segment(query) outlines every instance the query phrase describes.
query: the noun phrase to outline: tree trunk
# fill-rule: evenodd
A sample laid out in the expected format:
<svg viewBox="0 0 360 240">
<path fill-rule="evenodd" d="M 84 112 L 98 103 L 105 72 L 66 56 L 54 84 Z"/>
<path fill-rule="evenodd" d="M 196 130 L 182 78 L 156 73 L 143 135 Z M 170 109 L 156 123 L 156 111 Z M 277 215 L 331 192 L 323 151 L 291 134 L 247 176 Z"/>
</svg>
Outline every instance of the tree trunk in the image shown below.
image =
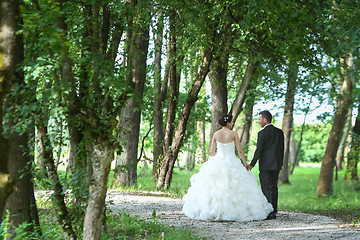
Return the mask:
<svg viewBox="0 0 360 240">
<path fill-rule="evenodd" d="M 66 18 L 65 13 L 57 17 L 57 28 L 62 30 L 61 38 L 63 42 L 61 50 L 61 81 L 55 71 L 54 75 L 55 87 L 59 88 L 56 92 L 61 92 L 58 96 L 58 104 L 61 105 L 63 94 L 70 109 L 73 109 L 75 105 L 75 101 L 78 101 L 74 79 L 72 62 L 69 56 L 69 47 L 65 43 L 67 40 L 67 31 Z M 82 128 L 81 123 L 77 122 L 72 115 L 68 115 L 66 120 L 68 128 L 69 136 L 69 153 L 68 164 L 67 168 L 74 172 L 75 162 L 79 151 L 78 147 L 82 140 L 83 136 L 81 130 Z M 84 92 L 84 84 L 80 84 L 80 88 L 79 90 L 81 96 Z M 61 0 L 60 5 L 63 10 L 65 1 Z M 62 84 L 65 89 L 60 89 L 61 84 L 60 81 L 66 84 Z M 87 30 L 85 36 L 88 37 Z M 89 46 L 86 48 L 87 50 L 91 48 Z M 82 74 L 86 71 L 81 70 Z"/>
<path fill-rule="evenodd" d="M 192 170 L 194 169 L 195 165 L 195 153 L 194 144 L 192 143 L 192 139 L 190 139 L 188 145 L 188 149 L 186 159 L 186 169 L 191 171 Z"/>
<path fill-rule="evenodd" d="M 191 110 L 195 103 L 199 92 L 207 74 L 208 74 L 212 58 L 213 49 L 208 49 L 203 51 L 203 60 L 200 69 L 200 71 L 189 93 L 186 101 L 183 107 L 174 137 L 171 145 L 168 151 L 164 151 L 164 158 L 161 167 L 160 171 L 157 185 L 157 189 L 168 189 L 170 186 L 174 164 L 176 160 L 182 143 L 186 128 L 187 122 L 189 118 Z"/>
<path fill-rule="evenodd" d="M 358 114 L 355 123 L 355 125 L 352 130 L 351 147 L 350 151 L 347 156 L 347 165 L 345 174 L 344 179 L 347 180 L 356 180 L 358 179 L 357 170 L 357 165 L 359 161 L 360 138 L 360 105 L 358 109 Z"/>
<path fill-rule="evenodd" d="M 161 160 L 163 153 L 162 149 L 164 137 L 163 128 L 163 101 L 164 99 L 162 95 L 162 91 L 161 86 L 162 86 L 161 79 L 161 63 L 163 35 L 163 14 L 161 10 L 158 11 L 155 45 L 154 73 L 154 125 L 153 148 L 153 160 L 152 177 L 157 180 L 159 163 Z"/>
<path fill-rule="evenodd" d="M 342 72 L 343 82 L 339 94 L 337 101 L 337 107 L 334 118 L 332 128 L 330 132 L 328 141 L 324 156 L 323 156 L 317 189 L 316 193 L 317 197 L 319 197 L 325 194 L 327 195 L 331 195 L 333 191 L 333 170 L 334 170 L 336 154 L 338 149 L 346 119 L 348 109 L 351 105 L 352 94 L 353 88 L 353 84 L 351 80 L 350 73 L 352 66 L 352 58 L 351 53 L 345 57 L 345 62 L 341 61 L 342 67 Z"/>
<path fill-rule="evenodd" d="M 134 25 L 134 32 L 132 36 L 131 42 L 130 52 L 128 52 L 128 59 L 131 63 L 128 69 L 131 73 L 132 82 L 135 84 L 134 94 L 128 101 L 123 113 L 122 117 L 127 127 L 127 131 L 124 136 L 126 143 L 124 150 L 126 158 L 122 159 L 122 162 L 118 161 L 117 166 L 122 165 L 127 165 L 122 171 L 117 171 L 115 178 L 124 180 L 126 182 L 120 182 L 121 185 L 126 186 L 131 186 L 137 183 L 137 166 L 138 148 L 141 117 L 141 106 L 146 78 L 146 66 L 149 38 L 149 24 L 144 25 Z M 137 11 L 137 16 L 138 18 L 144 14 L 143 6 L 139 4 Z"/>
<path fill-rule="evenodd" d="M 222 51 L 222 55 L 214 58 L 210 67 L 209 77 L 211 85 L 211 96 L 212 100 L 211 105 L 211 129 L 210 138 L 211 140 L 214 133 L 221 128 L 218 122 L 222 115 L 228 112 L 227 97 L 227 79 L 228 63 L 229 51 Z"/>
<path fill-rule="evenodd" d="M 246 94 L 249 89 L 251 85 L 250 83 L 255 79 L 256 79 L 256 71 L 259 65 L 259 61 L 255 60 L 255 56 L 250 56 L 248 62 L 245 75 L 241 83 L 241 85 L 231 108 L 230 112 L 233 116 L 233 122 L 235 123 L 238 116 L 242 110 L 242 107 L 245 100 Z"/>
<path fill-rule="evenodd" d="M 52 189 L 54 192 L 52 196 L 53 205 L 57 211 L 57 215 L 58 221 L 62 229 L 66 234 L 69 238 L 76 239 L 77 237 L 72 227 L 70 215 L 69 214 L 65 202 L 65 195 L 61 184 L 59 178 L 55 164 L 52 151 L 53 152 L 48 135 L 47 127 L 43 121 L 37 123 L 39 138 L 41 141 L 41 146 L 45 147 L 39 151 L 44 155 L 40 157 L 45 160 L 45 164 L 48 170 L 49 177 L 52 183 Z"/>
<path fill-rule="evenodd" d="M 348 152 L 347 159 L 347 164 L 344 180 L 358 180 L 357 167 L 359 160 L 360 135 L 354 133 L 352 134 L 351 147 L 349 154 Z"/>
<path fill-rule="evenodd" d="M 176 111 L 179 93 L 179 88 L 177 68 L 176 61 L 176 53 L 177 49 L 176 44 L 176 26 L 175 28 L 176 15 L 175 11 L 171 8 L 169 19 L 169 26 L 170 30 L 169 37 L 168 58 L 169 66 L 169 89 L 170 91 L 168 99 L 167 115 L 166 119 L 164 140 L 163 149 L 163 157 L 159 171 L 158 186 L 161 185 L 158 189 L 162 188 L 165 180 L 165 176 L 167 171 L 169 167 L 169 154 L 172 154 L 171 147 L 173 137 L 174 127 L 174 123 L 176 115 Z"/>
<path fill-rule="evenodd" d="M 199 120 L 197 125 L 198 137 L 199 142 L 198 149 L 199 150 L 197 150 L 199 154 L 200 162 L 205 162 L 207 158 L 206 157 L 206 150 L 205 133 L 205 119 L 201 119 L 203 120 Z"/>
<path fill-rule="evenodd" d="M 210 68 L 209 77 L 211 85 L 211 92 L 212 102 L 211 108 L 212 112 L 211 119 L 211 126 L 210 139 L 212 139 L 213 133 L 220 129 L 218 121 L 224 113 L 228 113 L 228 107 L 227 103 L 228 97 L 227 86 L 227 82 L 228 64 L 230 51 L 234 38 L 234 37 L 231 31 L 229 31 L 230 27 L 225 26 L 223 31 L 222 36 L 219 42 L 215 47 L 213 56 L 214 55 Z"/>
<path fill-rule="evenodd" d="M 105 139 L 93 139 L 91 158 L 92 171 L 91 182 L 89 187 L 89 191 L 88 204 L 86 210 L 84 221 L 83 238 L 84 239 L 100 240 L 101 236 L 103 217 L 107 187 L 108 177 L 110 170 L 111 163 L 114 159 L 114 154 L 115 148 Z"/>
<path fill-rule="evenodd" d="M 22 224 L 27 223 L 31 224 L 33 219 L 32 220 L 31 209 L 32 195 L 34 195 L 32 184 L 32 178 L 31 169 L 32 163 L 29 161 L 30 157 L 30 152 L 28 148 L 28 144 L 29 140 L 27 133 L 22 133 L 13 132 L 9 140 L 10 145 L 9 158 L 9 172 L 12 177 L 16 183 L 14 189 L 14 191 L 7 200 L 6 209 L 8 209 L 10 213 L 11 231 L 14 237 L 16 236 L 15 229 Z M 28 231 L 33 231 L 33 227 L 32 225 L 28 227 Z"/>
<path fill-rule="evenodd" d="M 296 166 L 298 166 L 299 160 L 298 156 L 301 146 L 303 138 L 303 134 L 305 129 L 306 123 L 306 119 L 312 103 L 313 96 L 311 96 L 308 107 L 307 108 L 305 111 L 305 114 L 303 122 L 301 127 L 300 138 L 297 146 L 295 150 L 295 158 L 293 166 L 292 166 L 290 174 L 292 174 Z"/>
<path fill-rule="evenodd" d="M 243 113 L 242 118 L 241 127 L 236 131 L 238 132 L 241 144 L 244 149 L 245 152 L 247 152 L 248 148 L 247 146 L 250 140 L 250 133 L 252 122 L 253 116 L 253 107 L 255 102 L 254 97 L 250 96 L 248 96 L 245 101 L 245 109 Z"/>
<path fill-rule="evenodd" d="M 296 159 L 296 144 L 295 139 L 293 133 L 292 136 L 290 140 L 289 153 L 289 165 L 290 167 L 296 164 L 298 163 L 295 163 Z M 291 172 L 290 173 L 291 175 Z"/>
<path fill-rule="evenodd" d="M 296 62 L 290 61 L 288 71 L 288 79 L 287 90 L 285 98 L 285 106 L 284 111 L 283 124 L 282 129 L 284 133 L 284 156 L 283 165 L 281 170 L 279 174 L 279 181 L 284 184 L 290 184 L 289 177 L 289 168 L 290 160 L 289 162 L 290 150 L 290 144 L 291 134 L 293 130 L 293 115 L 294 105 L 295 99 L 294 99 L 297 86 L 297 81 L 298 67 Z"/>
<path fill-rule="evenodd" d="M 3 127 L 2 123 L 3 109 L 2 107 L 4 98 L 10 87 L 18 61 L 17 57 L 18 56 L 18 51 L 23 51 L 23 47 L 19 46 L 19 38 L 17 38 L 16 33 L 20 28 L 21 23 L 20 12 L 20 2 L 16 0 L 2 0 L 0 6 L 0 79 L 0 219 L 2 219 L 5 203 L 13 188 L 13 183 L 8 171 L 9 151 L 9 143 L 3 136 Z"/>
<path fill-rule="evenodd" d="M 350 127 L 352 119 L 352 108 L 349 108 L 348 110 L 347 119 L 345 124 L 344 131 L 341 137 L 341 139 L 337 153 L 336 157 L 336 161 L 337 171 L 342 169 L 343 168 L 342 165 L 344 160 L 344 156 L 345 148 L 347 145 L 347 139 L 349 135 Z"/>
<path fill-rule="evenodd" d="M 12 233 L 12 237 L 16 236 L 15 229 L 24 223 L 32 224 L 27 229 L 29 231 L 33 231 L 34 229 L 32 222 L 37 220 L 39 216 L 32 216 L 32 199 L 34 196 L 34 189 L 33 189 L 31 168 L 33 160 L 30 149 L 29 148 L 30 136 L 34 136 L 33 132 L 34 128 L 33 124 L 27 126 L 27 129 L 21 132 L 16 128 L 17 120 L 18 119 L 10 117 L 7 120 L 7 129 L 10 129 L 9 133 L 9 160 L 8 164 L 9 172 L 15 181 L 14 191 L 7 200 L 6 209 L 10 211 L 10 216 L 9 220 L 12 224 L 10 230 Z M 15 72 L 15 77 L 13 82 L 20 91 L 9 96 L 7 104 L 11 112 L 10 116 L 17 116 L 16 110 L 17 106 L 12 107 L 11 104 L 21 106 L 25 98 L 27 97 L 20 93 L 27 92 L 24 80 L 24 73 L 21 68 Z M 16 45 L 18 49 L 14 53 L 14 64 L 17 65 L 22 64 L 24 60 L 24 49 L 23 34 L 16 34 Z M 20 29 L 20 25 L 18 25 L 16 29 Z"/>
</svg>

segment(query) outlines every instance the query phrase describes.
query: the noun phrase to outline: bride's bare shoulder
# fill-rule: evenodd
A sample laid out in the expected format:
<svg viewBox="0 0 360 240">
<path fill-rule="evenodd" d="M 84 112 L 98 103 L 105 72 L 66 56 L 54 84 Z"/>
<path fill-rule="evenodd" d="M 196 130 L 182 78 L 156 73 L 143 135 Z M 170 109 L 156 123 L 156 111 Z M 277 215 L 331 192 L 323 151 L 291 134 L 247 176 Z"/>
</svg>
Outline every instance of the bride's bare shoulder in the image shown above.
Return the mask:
<svg viewBox="0 0 360 240">
<path fill-rule="evenodd" d="M 240 136 L 238 134 L 236 131 L 232 130 L 231 129 L 232 132 L 232 134 L 235 138 Z"/>
</svg>

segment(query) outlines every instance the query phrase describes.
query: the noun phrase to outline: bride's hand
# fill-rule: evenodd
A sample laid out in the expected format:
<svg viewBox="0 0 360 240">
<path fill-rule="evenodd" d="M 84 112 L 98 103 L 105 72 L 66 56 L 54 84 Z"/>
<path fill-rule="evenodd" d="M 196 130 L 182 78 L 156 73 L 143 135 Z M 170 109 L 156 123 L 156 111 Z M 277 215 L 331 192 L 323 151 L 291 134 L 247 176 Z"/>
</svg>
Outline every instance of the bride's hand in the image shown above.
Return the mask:
<svg viewBox="0 0 360 240">
<path fill-rule="evenodd" d="M 248 171 L 252 171 L 250 170 L 254 167 L 253 166 L 252 167 L 249 163 L 246 168 Z"/>
</svg>

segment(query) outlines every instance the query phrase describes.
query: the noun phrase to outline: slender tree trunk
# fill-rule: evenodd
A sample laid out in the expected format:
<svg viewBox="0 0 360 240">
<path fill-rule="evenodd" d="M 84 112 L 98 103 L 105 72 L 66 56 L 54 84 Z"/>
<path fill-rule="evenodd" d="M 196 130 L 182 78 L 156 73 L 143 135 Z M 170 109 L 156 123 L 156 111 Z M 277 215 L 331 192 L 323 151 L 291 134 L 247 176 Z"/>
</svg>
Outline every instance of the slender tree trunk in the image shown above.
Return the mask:
<svg viewBox="0 0 360 240">
<path fill-rule="evenodd" d="M 300 138 L 297 146 L 295 152 L 295 158 L 293 166 L 292 166 L 290 174 L 292 174 L 296 166 L 298 166 L 299 160 L 298 155 L 301 147 L 303 136 L 304 131 L 305 129 L 306 123 L 306 119 L 312 102 L 313 96 L 311 96 L 308 107 L 307 108 L 305 111 L 305 114 L 303 122 L 301 127 Z"/>
<path fill-rule="evenodd" d="M 115 148 L 105 139 L 98 138 L 100 139 L 93 139 L 92 150 L 91 156 L 92 174 L 89 190 L 88 204 L 86 210 L 84 221 L 83 239 L 88 239 L 97 240 L 101 239 L 101 228 L 103 220 L 103 214 L 105 205 L 105 201 L 107 189 L 108 175 L 109 175 L 111 163 L 114 159 L 114 154 Z"/>
<path fill-rule="evenodd" d="M 179 86 L 177 74 L 176 55 L 177 48 L 176 43 L 176 29 L 175 24 L 176 18 L 176 14 L 174 10 L 170 10 L 169 23 L 170 28 L 169 39 L 168 58 L 169 66 L 169 93 L 167 113 L 165 128 L 164 142 L 163 147 L 163 154 L 164 154 L 159 171 L 158 186 L 161 185 L 158 189 L 162 188 L 165 180 L 165 176 L 167 171 L 169 167 L 169 154 L 172 154 L 171 146 L 173 137 L 174 127 L 174 123 L 176 115 L 176 109 L 178 100 L 179 90 Z"/>
<path fill-rule="evenodd" d="M 152 177 L 157 180 L 159 163 L 161 161 L 163 153 L 162 149 L 164 137 L 163 128 L 163 99 L 161 85 L 162 87 L 161 78 L 161 63 L 163 35 L 163 14 L 161 10 L 158 10 L 157 25 L 155 44 L 154 74 L 154 120 L 153 155 L 153 162 Z"/>
<path fill-rule="evenodd" d="M 203 51 L 203 60 L 200 69 L 200 71 L 189 93 L 186 101 L 182 110 L 177 128 L 171 145 L 168 151 L 164 151 L 164 157 L 160 171 L 157 185 L 157 189 L 168 189 L 170 186 L 174 164 L 176 160 L 182 143 L 186 128 L 186 125 L 190 115 L 191 110 L 195 103 L 199 92 L 207 74 L 208 74 L 212 58 L 213 49 L 208 49 Z"/>
<path fill-rule="evenodd" d="M 344 160 L 344 156 L 345 148 L 347 144 L 347 139 L 349 135 L 350 127 L 352 119 L 352 108 L 349 108 L 348 110 L 347 119 L 345 125 L 343 135 L 342 133 L 340 144 L 337 153 L 336 157 L 336 161 L 337 171 L 343 169 L 342 164 Z"/>
<path fill-rule="evenodd" d="M 54 192 L 52 196 L 53 205 L 57 211 L 57 215 L 58 221 L 63 230 L 69 238 L 76 239 L 77 237 L 73 229 L 69 213 L 65 203 L 65 197 L 62 186 L 60 182 L 52 152 L 53 152 L 48 135 L 47 127 L 43 121 L 37 123 L 39 138 L 41 141 L 41 146 L 45 147 L 39 151 L 44 154 L 40 158 L 44 159 L 46 167 L 47 167 L 50 179 L 52 183 L 52 189 Z"/>
<path fill-rule="evenodd" d="M 344 180 L 358 180 L 358 176 L 357 171 L 358 173 L 357 166 L 359 161 L 360 137 L 358 134 L 353 133 L 352 136 L 351 147 L 350 151 L 347 156 L 347 164 Z"/>
<path fill-rule="evenodd" d="M 296 144 L 294 136 L 294 134 L 292 134 L 292 136 L 290 140 L 289 153 L 289 165 L 290 167 L 294 165 L 296 160 Z M 291 170 L 290 173 L 291 175 Z"/>
<path fill-rule="evenodd" d="M 255 58 L 254 56 L 250 56 L 248 62 L 245 75 L 241 83 L 241 85 L 231 108 L 230 112 L 233 116 L 233 122 L 235 123 L 238 116 L 241 113 L 243 104 L 245 100 L 246 94 L 250 87 L 251 87 L 251 83 L 255 78 L 256 80 L 256 71 L 259 65 L 259 63 Z"/>
<path fill-rule="evenodd" d="M 358 114 L 355 123 L 355 125 L 352 130 L 351 147 L 350 151 L 347 156 L 347 161 L 346 172 L 344 178 L 346 180 L 358 180 L 357 167 L 359 160 L 360 139 L 360 105 L 358 109 Z"/>
<path fill-rule="evenodd" d="M 141 112 L 141 107 L 146 77 L 146 66 L 149 38 L 149 24 L 140 26 L 138 25 L 134 25 L 135 32 L 132 36 L 130 51 L 128 54 L 128 61 L 132 61 L 129 70 L 131 73 L 132 81 L 135 85 L 134 94 L 128 101 L 123 117 L 126 124 L 128 132 L 125 135 L 126 143 L 124 150 L 126 158 L 121 160 L 125 162 L 118 163 L 118 165 L 126 165 L 123 171 L 117 171 L 115 177 L 126 181 L 121 183 L 120 185 L 131 186 L 137 183 L 137 159 L 140 128 Z M 144 14 L 143 9 L 144 5 L 137 5 L 137 17 L 140 18 Z"/>
<path fill-rule="evenodd" d="M 333 170 L 334 170 L 336 154 L 338 149 L 345 122 L 348 109 L 351 105 L 352 94 L 353 88 L 353 84 L 350 77 L 350 71 L 352 67 L 352 58 L 351 53 L 345 57 L 345 62 L 341 61 L 342 67 L 342 72 L 343 82 L 339 93 L 337 106 L 331 131 L 330 130 L 327 146 L 322 161 L 318 184 L 316 194 L 319 197 L 325 194 L 327 195 L 331 195 L 333 191 Z"/>
<path fill-rule="evenodd" d="M 287 92 L 285 98 L 285 104 L 283 121 L 283 125 L 282 129 L 284 133 L 284 155 L 283 166 L 279 174 L 279 181 L 284 184 L 290 184 L 289 177 L 289 168 L 290 160 L 289 162 L 290 144 L 291 134 L 293 130 L 293 114 L 295 98 L 294 99 L 297 86 L 297 81 L 298 67 L 296 62 L 289 62 L 288 75 L 288 79 Z"/>
<path fill-rule="evenodd" d="M 206 153 L 205 130 L 205 119 L 201 119 L 203 120 L 199 120 L 197 125 L 198 137 L 199 143 L 198 148 L 197 152 L 198 151 L 200 159 L 200 162 L 205 162 L 206 160 Z"/>
<path fill-rule="evenodd" d="M 190 139 L 190 142 L 188 144 L 188 148 L 186 160 L 186 169 L 189 170 L 193 170 L 195 166 L 195 151 L 193 143 L 192 143 Z"/>
<path fill-rule="evenodd" d="M 236 131 L 238 132 L 241 144 L 244 149 L 244 150 L 246 153 L 248 149 L 247 146 L 250 140 L 250 132 L 252 123 L 253 113 L 253 107 L 255 102 L 254 97 L 250 96 L 248 96 L 245 101 L 245 109 L 242 116 L 241 128 Z"/>
</svg>

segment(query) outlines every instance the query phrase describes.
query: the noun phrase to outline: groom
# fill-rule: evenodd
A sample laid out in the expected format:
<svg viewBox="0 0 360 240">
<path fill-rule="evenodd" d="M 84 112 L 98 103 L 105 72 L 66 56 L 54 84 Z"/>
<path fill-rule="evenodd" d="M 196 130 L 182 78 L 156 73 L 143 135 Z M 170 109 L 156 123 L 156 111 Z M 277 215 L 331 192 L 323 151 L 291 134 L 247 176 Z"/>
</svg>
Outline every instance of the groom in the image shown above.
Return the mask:
<svg viewBox="0 0 360 240">
<path fill-rule="evenodd" d="M 266 219 L 276 219 L 278 196 L 278 189 L 277 185 L 279 172 L 283 164 L 284 146 L 284 135 L 282 130 L 276 127 L 271 124 L 272 118 L 272 114 L 268 111 L 263 111 L 259 113 L 259 123 L 262 128 L 262 130 L 258 132 L 257 147 L 250 165 L 247 166 L 247 170 L 251 170 L 259 159 L 259 171 L 260 169 L 259 177 L 262 190 L 267 199 L 272 205 L 274 209 L 268 216 Z"/>
</svg>

